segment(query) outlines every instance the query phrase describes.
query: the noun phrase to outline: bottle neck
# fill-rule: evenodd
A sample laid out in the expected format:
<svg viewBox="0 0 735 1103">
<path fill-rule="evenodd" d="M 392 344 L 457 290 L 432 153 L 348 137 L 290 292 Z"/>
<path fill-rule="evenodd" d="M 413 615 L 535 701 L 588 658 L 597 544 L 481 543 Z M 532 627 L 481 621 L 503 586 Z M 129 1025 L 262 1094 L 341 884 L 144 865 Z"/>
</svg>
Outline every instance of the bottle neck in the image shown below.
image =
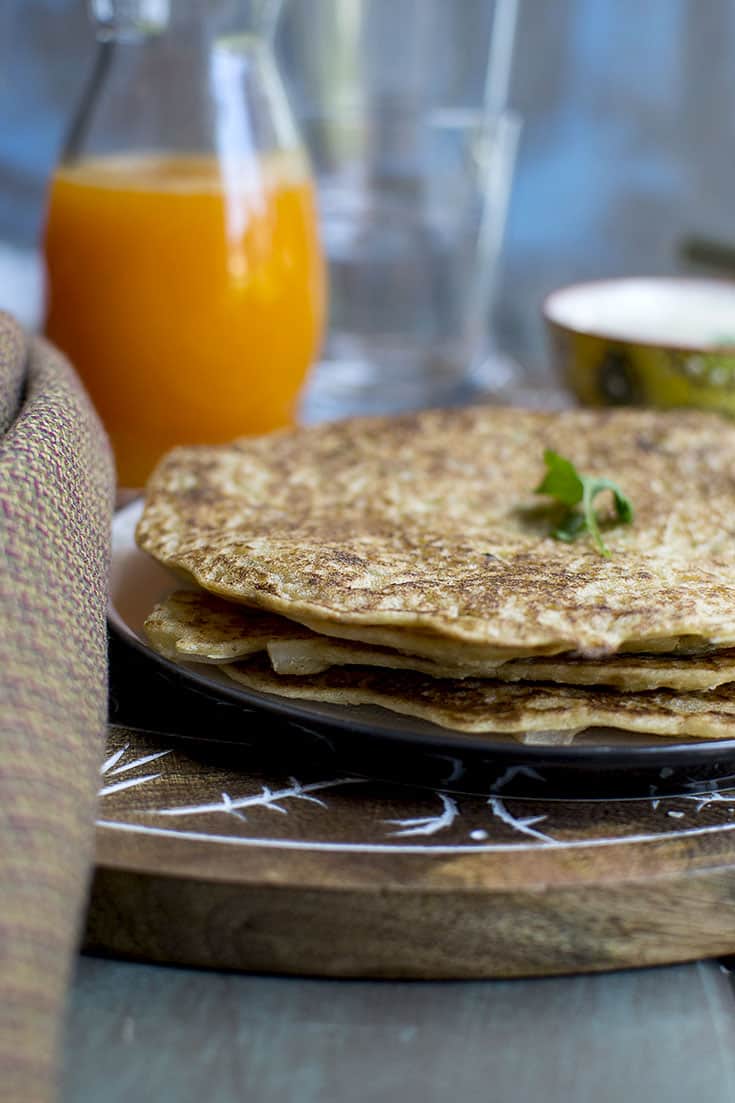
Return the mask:
<svg viewBox="0 0 735 1103">
<path fill-rule="evenodd" d="M 243 158 L 254 152 L 299 148 L 299 142 L 271 49 L 270 34 L 280 0 L 149 0 L 93 0 L 95 14 L 102 17 L 96 62 L 69 131 L 62 158 L 67 164 L 86 156 L 116 155 L 130 151 L 181 154 L 214 154 L 219 160 Z M 247 14 L 258 15 L 257 25 L 248 21 Z"/>
</svg>

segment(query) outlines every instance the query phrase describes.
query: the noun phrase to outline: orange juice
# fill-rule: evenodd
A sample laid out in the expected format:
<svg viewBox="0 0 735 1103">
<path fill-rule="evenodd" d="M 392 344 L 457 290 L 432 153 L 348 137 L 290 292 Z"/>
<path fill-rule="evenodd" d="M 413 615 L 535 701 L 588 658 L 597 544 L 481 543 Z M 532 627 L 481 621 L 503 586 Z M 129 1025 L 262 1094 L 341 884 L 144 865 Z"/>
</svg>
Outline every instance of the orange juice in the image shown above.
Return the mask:
<svg viewBox="0 0 735 1103">
<path fill-rule="evenodd" d="M 299 389 L 317 350 L 324 314 L 324 281 L 312 186 L 298 155 L 282 153 L 221 165 L 211 156 L 145 156 L 92 158 L 58 170 L 52 183 L 45 242 L 48 277 L 47 335 L 66 353 L 82 377 L 112 438 L 121 486 L 141 486 L 160 455 L 174 444 L 225 441 L 238 435 L 264 432 L 293 422 Z"/>
</svg>

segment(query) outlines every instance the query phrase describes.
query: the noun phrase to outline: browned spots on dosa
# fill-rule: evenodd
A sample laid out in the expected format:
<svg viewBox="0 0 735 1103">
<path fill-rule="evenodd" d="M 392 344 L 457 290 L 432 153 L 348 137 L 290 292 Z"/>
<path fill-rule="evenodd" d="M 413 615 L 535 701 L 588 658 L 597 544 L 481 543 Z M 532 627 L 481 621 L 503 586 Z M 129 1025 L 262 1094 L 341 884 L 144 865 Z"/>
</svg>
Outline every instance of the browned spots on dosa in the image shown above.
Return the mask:
<svg viewBox="0 0 735 1103">
<path fill-rule="evenodd" d="M 691 411 L 661 412 L 642 410 L 538 412 L 481 407 L 390 418 L 357 419 L 241 440 L 230 446 L 178 449 L 160 464 L 150 483 L 138 537 L 141 546 L 165 564 L 187 571 L 205 588 L 236 601 L 268 608 L 297 620 L 328 619 L 338 624 L 384 626 L 523 653 L 572 650 L 591 655 L 608 654 L 637 642 L 693 636 L 722 645 L 735 642 L 735 425 L 716 416 Z M 587 537 L 566 545 L 551 538 L 543 520 L 543 500 L 532 494 L 542 475 L 545 448 L 561 452 L 584 473 L 612 478 L 634 503 L 635 524 L 604 527 L 611 558 L 600 558 Z M 532 507 L 536 517 L 532 524 L 523 513 Z"/>
</svg>

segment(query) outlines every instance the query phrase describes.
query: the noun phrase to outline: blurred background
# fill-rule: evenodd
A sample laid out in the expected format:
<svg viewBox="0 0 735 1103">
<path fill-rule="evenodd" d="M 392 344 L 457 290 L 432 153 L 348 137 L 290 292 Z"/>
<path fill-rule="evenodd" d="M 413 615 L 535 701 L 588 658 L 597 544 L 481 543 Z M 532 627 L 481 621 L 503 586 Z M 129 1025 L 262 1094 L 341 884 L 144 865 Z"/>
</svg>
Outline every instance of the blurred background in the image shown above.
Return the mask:
<svg viewBox="0 0 735 1103">
<path fill-rule="evenodd" d="M 545 341 L 538 308 L 550 288 L 575 280 L 615 274 L 676 272 L 682 270 L 681 241 L 693 234 L 722 241 L 735 240 L 735 200 L 733 160 L 735 71 L 730 61 L 735 42 L 735 3 L 725 0 L 583 0 L 520 0 L 510 100 L 523 122 L 496 298 L 496 332 L 499 346 L 538 378 L 545 372 Z M 91 64 L 95 44 L 83 0 L 2 0 L 0 7 L 0 246 L 27 250 L 36 245 L 42 223 L 45 189 L 69 116 Z M 13 267 L 12 285 L 0 283 L 2 306 L 26 300 L 36 277 L 32 265 Z M 458 29 L 472 49 L 477 17 L 476 0 L 453 0 Z"/>
</svg>

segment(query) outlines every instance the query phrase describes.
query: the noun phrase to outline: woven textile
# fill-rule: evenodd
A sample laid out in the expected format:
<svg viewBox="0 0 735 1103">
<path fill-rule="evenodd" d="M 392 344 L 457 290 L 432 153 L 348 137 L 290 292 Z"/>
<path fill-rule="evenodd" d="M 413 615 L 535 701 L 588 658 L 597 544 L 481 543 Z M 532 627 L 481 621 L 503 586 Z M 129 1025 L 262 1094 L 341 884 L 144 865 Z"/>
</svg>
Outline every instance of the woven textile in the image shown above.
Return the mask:
<svg viewBox="0 0 735 1103">
<path fill-rule="evenodd" d="M 63 999 L 76 940 L 92 850 L 92 826 L 106 708 L 106 590 L 114 480 L 108 444 L 83 389 L 64 359 L 43 341 L 28 341 L 9 316 L 0 314 L 0 1101 L 53 1099 Z"/>
</svg>

